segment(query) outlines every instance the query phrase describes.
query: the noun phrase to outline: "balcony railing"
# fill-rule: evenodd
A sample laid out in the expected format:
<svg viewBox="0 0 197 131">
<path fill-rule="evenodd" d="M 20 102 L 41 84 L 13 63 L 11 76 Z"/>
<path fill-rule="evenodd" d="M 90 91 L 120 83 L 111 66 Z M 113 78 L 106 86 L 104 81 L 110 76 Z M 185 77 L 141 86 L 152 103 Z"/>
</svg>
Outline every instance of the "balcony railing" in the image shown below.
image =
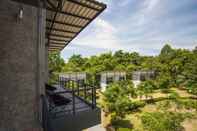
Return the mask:
<svg viewBox="0 0 197 131">
<path fill-rule="evenodd" d="M 92 110 L 96 108 L 96 87 L 92 85 L 87 84 L 81 81 L 70 80 L 66 79 L 61 79 L 57 85 L 46 85 L 46 95 L 41 95 L 42 101 L 42 122 L 44 130 L 49 131 L 51 131 L 51 123 L 53 119 L 57 119 L 60 117 L 68 115 L 72 115 L 75 116 L 77 112 L 78 113 L 89 110 Z"/>
</svg>

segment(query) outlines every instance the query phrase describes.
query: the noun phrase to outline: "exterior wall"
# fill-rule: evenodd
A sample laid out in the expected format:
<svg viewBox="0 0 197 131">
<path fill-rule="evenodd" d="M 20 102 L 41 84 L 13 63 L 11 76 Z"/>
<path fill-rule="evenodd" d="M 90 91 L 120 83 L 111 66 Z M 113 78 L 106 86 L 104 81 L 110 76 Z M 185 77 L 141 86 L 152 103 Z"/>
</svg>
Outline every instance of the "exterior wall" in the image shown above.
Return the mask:
<svg viewBox="0 0 197 131">
<path fill-rule="evenodd" d="M 10 0 L 1 0 L 0 3 L 0 131 L 40 131 L 41 125 L 39 122 L 39 105 L 40 95 L 43 91 L 44 80 L 45 74 L 44 68 L 46 65 L 44 55 L 45 49 L 43 37 L 44 30 L 41 30 L 40 27 L 45 27 L 42 19 L 44 19 L 45 12 L 35 7 L 27 5 L 22 5 L 23 9 L 23 18 L 21 21 L 17 21 L 17 15 L 21 6 L 21 4 L 14 2 Z"/>
</svg>

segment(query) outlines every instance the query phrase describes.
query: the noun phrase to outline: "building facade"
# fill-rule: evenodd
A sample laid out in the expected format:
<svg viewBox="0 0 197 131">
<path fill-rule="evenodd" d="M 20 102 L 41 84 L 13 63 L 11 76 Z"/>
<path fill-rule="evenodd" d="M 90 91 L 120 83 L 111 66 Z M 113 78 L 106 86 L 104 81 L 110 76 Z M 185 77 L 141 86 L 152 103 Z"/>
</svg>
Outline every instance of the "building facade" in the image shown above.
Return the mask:
<svg viewBox="0 0 197 131">
<path fill-rule="evenodd" d="M 41 128 L 41 124 L 39 123 L 40 113 L 40 94 L 43 93 L 44 83 L 47 82 L 47 65 L 46 61 L 47 57 L 47 48 L 44 42 L 44 37 L 45 33 L 44 28 L 39 28 L 45 24 L 45 10 L 41 8 L 36 7 L 24 4 L 9 0 L 1 0 L 0 5 L 0 71 L 0 125 L 0 130 L 7 131 L 39 131 Z M 19 17 L 20 13 L 20 9 L 24 10 L 20 19 Z M 40 4 L 42 5 L 42 1 Z"/>
<path fill-rule="evenodd" d="M 44 94 L 45 90 L 45 84 L 48 80 L 48 64 L 47 59 L 49 51 L 57 50 L 57 49 L 61 50 L 73 39 L 95 18 L 105 9 L 101 8 L 100 4 L 94 1 L 95 6 L 89 6 L 93 4 L 89 1 L 86 3 L 80 3 L 79 1 L 67 0 L 60 0 L 62 3 L 49 0 L 47 4 L 45 0 L 1 0 L 0 3 L 0 131 L 42 131 L 42 118 L 41 120 L 42 113 L 41 94 Z M 75 6 L 79 4 L 80 8 L 89 9 L 97 11 L 96 13 L 92 11 L 93 12 L 91 17 L 81 16 L 76 11 L 70 12 L 64 8 L 69 6 L 69 4 L 65 2 L 69 2 Z M 69 16 L 74 19 L 83 20 L 86 22 L 80 22 L 84 25 L 76 25 L 76 23 L 68 23 L 55 20 L 55 18 L 63 18 L 63 13 L 66 18 Z M 58 30 L 58 26 L 53 23 L 65 25 L 71 28 L 66 27 L 63 29 L 73 29 L 75 25 L 78 30 L 63 30 L 62 26 Z M 55 31 L 66 33 L 73 33 L 73 35 L 68 36 L 68 34 L 64 35 L 60 34 L 55 34 Z M 54 18 L 52 20 L 48 18 Z M 56 9 L 56 5 L 58 5 Z"/>
<path fill-rule="evenodd" d="M 124 80 L 126 80 L 126 72 L 114 71 L 110 71 L 108 72 L 102 72 L 100 76 L 100 83 L 101 91 L 103 91 L 103 93 L 106 89 L 108 84 L 112 83 L 113 82 Z"/>
</svg>

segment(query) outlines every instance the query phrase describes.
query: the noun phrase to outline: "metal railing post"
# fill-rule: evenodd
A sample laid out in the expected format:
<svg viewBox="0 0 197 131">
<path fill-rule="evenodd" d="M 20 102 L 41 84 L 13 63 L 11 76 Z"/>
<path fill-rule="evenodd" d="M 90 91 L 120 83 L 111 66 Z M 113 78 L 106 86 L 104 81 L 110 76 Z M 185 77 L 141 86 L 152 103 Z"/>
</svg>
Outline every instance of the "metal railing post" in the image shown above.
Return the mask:
<svg viewBox="0 0 197 131">
<path fill-rule="evenodd" d="M 72 89 L 72 100 L 73 104 L 72 102 L 73 106 L 73 115 L 75 115 L 75 94 L 74 85 L 74 81 L 71 81 Z"/>
<path fill-rule="evenodd" d="M 96 108 L 96 86 L 94 85 L 93 89 L 94 87 L 94 105 Z"/>
<path fill-rule="evenodd" d="M 91 90 L 92 100 L 92 108 L 94 108 L 94 90 L 93 86 Z"/>
<path fill-rule="evenodd" d="M 79 81 L 77 81 L 77 94 L 79 97 L 79 90 L 80 86 L 79 85 Z"/>
<path fill-rule="evenodd" d="M 86 83 L 84 86 L 84 99 L 86 100 L 87 95 L 86 92 L 87 94 L 86 89 Z"/>
</svg>

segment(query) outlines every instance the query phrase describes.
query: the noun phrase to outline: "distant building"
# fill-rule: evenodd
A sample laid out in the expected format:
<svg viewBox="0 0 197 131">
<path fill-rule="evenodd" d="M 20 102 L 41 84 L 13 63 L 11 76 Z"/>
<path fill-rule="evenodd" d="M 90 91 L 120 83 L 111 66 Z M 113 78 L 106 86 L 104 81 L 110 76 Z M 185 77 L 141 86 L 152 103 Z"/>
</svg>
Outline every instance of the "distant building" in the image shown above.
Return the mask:
<svg viewBox="0 0 197 131">
<path fill-rule="evenodd" d="M 153 79 L 155 78 L 155 71 L 151 70 L 147 71 L 134 71 L 132 74 L 132 80 L 134 84 L 134 87 L 138 87 L 136 86 L 139 85 L 141 81 L 143 81 Z"/>
<path fill-rule="evenodd" d="M 85 72 L 70 72 L 66 73 L 60 73 L 59 76 L 60 79 L 63 78 L 65 79 L 77 81 L 78 80 L 86 80 L 87 75 L 86 74 Z"/>
<path fill-rule="evenodd" d="M 126 72 L 116 71 L 111 71 L 107 72 L 102 72 L 100 76 L 100 82 L 101 90 L 104 91 L 106 90 L 107 85 L 113 82 L 118 81 L 125 80 L 126 78 Z"/>
<path fill-rule="evenodd" d="M 59 76 L 59 82 L 61 83 L 58 83 L 62 86 L 66 86 L 64 85 L 66 82 L 67 81 L 74 81 L 80 83 L 80 86 L 83 86 L 84 85 L 87 78 L 87 76 L 85 72 L 69 72 L 67 73 L 60 73 Z"/>
</svg>

